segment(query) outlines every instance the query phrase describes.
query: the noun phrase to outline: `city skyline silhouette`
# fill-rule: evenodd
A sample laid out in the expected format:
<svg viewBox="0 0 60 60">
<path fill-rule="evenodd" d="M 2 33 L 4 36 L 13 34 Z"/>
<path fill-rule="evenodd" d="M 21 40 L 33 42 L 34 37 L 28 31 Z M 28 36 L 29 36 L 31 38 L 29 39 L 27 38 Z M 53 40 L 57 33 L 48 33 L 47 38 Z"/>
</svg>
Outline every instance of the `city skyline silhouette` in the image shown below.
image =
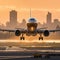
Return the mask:
<svg viewBox="0 0 60 60">
<path fill-rule="evenodd" d="M 12 28 L 16 28 L 16 27 L 19 27 L 20 25 L 24 25 L 24 26 L 22 26 L 23 27 L 25 26 L 26 27 L 26 23 L 28 23 L 24 17 L 21 22 L 18 22 L 18 15 L 16 10 L 11 10 L 9 14 L 9 21 L 8 21 L 5 23 L 6 24 L 6 26 L 4 26 L 4 24 L 0 25 L 1 29 L 2 27 L 9 27 L 10 28 L 12 26 Z M 39 27 L 39 28 L 43 26 L 44 27 L 45 25 L 48 25 L 49 28 L 49 25 L 57 25 L 53 27 L 56 28 L 58 24 L 60 26 L 60 22 L 58 18 L 54 19 L 54 21 L 52 22 L 52 13 L 51 12 L 47 12 L 47 14 L 45 19 L 46 19 L 46 22 L 45 22 L 43 24 L 40 21 L 37 22 Z M 35 17 L 33 17 L 34 19 Z M 40 13 L 39 13 L 40 14 Z M 29 19 L 29 18 L 28 18 Z M 36 19 L 37 20 L 37 19 Z M 25 24 L 25 25 L 24 24 Z M 40 25 L 39 25 L 40 24 Z"/>
<path fill-rule="evenodd" d="M 27 30 L 27 21 L 25 19 L 21 20 L 23 21 L 19 23 L 17 20 L 18 16 L 17 11 L 15 10 L 11 10 L 9 14 L 9 20 L 10 21 L 6 22 L 6 26 L 2 25 L 0 25 L 0 28 L 5 29 L 11 29 L 22 28 L 26 28 Z M 51 29 L 49 30 L 54 29 L 60 29 L 60 20 L 59 22 L 58 18 L 54 19 L 54 22 L 52 22 L 52 13 L 50 12 L 48 12 L 46 16 L 46 23 L 41 24 L 40 22 L 36 22 L 38 23 L 38 27 L 36 28 L 41 28 L 48 27 L 45 29 Z M 7 39 L 12 37 L 13 36 L 15 35 L 13 33 L 12 36 L 7 33 L 8 32 L 4 33 L 1 32 L 0 34 L 1 34 L 0 38 L 5 39 L 3 38 L 7 38 Z M 55 35 L 58 35 L 54 38 L 56 39 L 56 37 L 60 35 L 60 32 L 56 33 Z M 53 35 L 54 37 L 54 34 L 52 34 Z M 8 36 L 7 37 L 7 35 L 8 35 Z"/>
</svg>

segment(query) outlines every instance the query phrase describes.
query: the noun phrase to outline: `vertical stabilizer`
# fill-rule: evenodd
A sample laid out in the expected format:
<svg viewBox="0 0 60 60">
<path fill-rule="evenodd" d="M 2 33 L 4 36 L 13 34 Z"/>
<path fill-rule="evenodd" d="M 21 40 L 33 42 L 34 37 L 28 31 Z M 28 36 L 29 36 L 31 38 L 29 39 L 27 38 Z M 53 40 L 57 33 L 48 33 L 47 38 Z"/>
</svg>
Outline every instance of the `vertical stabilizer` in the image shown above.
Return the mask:
<svg viewBox="0 0 60 60">
<path fill-rule="evenodd" d="M 31 7 L 30 9 L 30 18 L 31 16 Z"/>
</svg>

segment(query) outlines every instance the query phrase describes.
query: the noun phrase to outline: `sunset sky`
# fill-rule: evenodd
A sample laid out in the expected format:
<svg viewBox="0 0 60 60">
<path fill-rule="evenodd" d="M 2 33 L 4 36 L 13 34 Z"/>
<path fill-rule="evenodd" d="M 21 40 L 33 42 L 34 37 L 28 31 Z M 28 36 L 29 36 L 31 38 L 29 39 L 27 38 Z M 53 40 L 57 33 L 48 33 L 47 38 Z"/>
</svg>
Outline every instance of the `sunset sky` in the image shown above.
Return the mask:
<svg viewBox="0 0 60 60">
<path fill-rule="evenodd" d="M 0 24 L 4 23 L 5 24 L 8 20 L 9 22 L 9 12 L 12 10 L 16 10 L 18 14 L 18 20 L 19 22 L 23 20 L 21 19 L 24 19 L 25 17 L 26 21 L 27 21 L 29 17 L 30 7 L 32 11 L 32 17 L 35 17 L 38 21 L 42 22 L 40 23 L 46 22 L 46 16 L 48 11 L 50 11 L 52 13 L 52 17 L 53 19 L 58 18 L 60 21 L 60 0 L 0 0 Z"/>
</svg>

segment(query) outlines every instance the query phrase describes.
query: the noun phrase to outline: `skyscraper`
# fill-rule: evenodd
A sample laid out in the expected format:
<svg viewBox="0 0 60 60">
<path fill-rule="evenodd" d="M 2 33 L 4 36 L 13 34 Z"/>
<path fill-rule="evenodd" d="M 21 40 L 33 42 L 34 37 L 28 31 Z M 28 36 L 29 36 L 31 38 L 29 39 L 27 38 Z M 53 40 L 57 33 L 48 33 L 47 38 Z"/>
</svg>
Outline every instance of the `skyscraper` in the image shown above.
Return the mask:
<svg viewBox="0 0 60 60">
<path fill-rule="evenodd" d="M 16 25 L 17 23 L 17 11 L 13 10 L 11 11 L 10 12 L 10 24 Z"/>
<path fill-rule="evenodd" d="M 17 11 L 13 10 L 8 13 L 10 13 L 9 16 L 9 22 L 6 23 L 6 26 L 9 28 L 15 28 L 16 27 L 18 22 L 17 21 Z"/>
<path fill-rule="evenodd" d="M 52 14 L 49 12 L 48 11 L 47 18 L 47 24 L 51 24 L 52 18 Z"/>
</svg>

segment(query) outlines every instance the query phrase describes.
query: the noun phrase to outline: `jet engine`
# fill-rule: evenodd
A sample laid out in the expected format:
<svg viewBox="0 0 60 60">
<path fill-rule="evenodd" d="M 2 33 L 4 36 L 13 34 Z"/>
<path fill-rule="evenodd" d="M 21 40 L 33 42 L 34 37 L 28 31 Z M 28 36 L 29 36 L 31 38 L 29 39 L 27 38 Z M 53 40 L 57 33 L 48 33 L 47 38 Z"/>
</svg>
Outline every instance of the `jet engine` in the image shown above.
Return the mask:
<svg viewBox="0 0 60 60">
<path fill-rule="evenodd" d="M 16 30 L 15 33 L 16 36 L 20 36 L 21 34 L 22 33 L 18 30 Z"/>
<path fill-rule="evenodd" d="M 45 30 L 43 34 L 45 36 L 49 36 L 49 31 L 47 30 Z"/>
</svg>

